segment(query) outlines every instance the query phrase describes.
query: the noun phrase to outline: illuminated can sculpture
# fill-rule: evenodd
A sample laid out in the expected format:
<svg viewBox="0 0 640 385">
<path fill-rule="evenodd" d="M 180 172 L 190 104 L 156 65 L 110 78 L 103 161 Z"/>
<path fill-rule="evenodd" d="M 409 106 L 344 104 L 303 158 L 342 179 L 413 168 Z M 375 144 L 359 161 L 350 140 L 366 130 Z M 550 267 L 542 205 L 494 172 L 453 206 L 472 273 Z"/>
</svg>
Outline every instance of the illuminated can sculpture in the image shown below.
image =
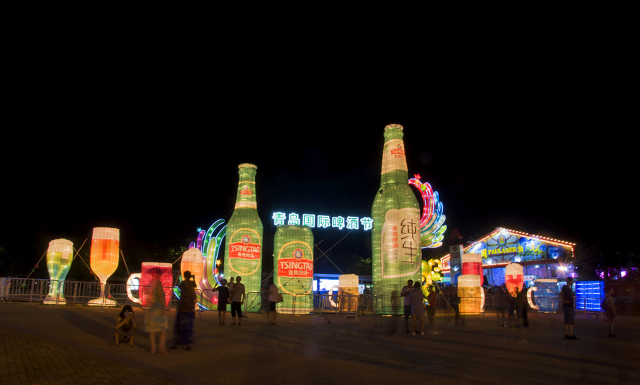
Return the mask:
<svg viewBox="0 0 640 385">
<path fill-rule="evenodd" d="M 340 310 L 344 312 L 354 312 L 358 310 L 359 290 L 358 286 L 359 284 L 359 277 L 354 274 L 339 275 L 339 288 L 338 293 L 340 300 Z"/>
<path fill-rule="evenodd" d="M 166 306 L 168 307 L 170 303 L 172 292 L 172 263 L 148 262 L 142 262 L 141 273 L 135 273 L 130 276 L 127 283 L 127 295 L 132 302 L 141 304 L 143 308 L 147 308 L 151 306 L 153 300 L 154 282 L 160 280 L 165 294 Z M 136 298 L 132 292 L 137 290 L 139 296 Z M 133 280 L 137 279 L 139 283 L 137 286 Z"/>
<path fill-rule="evenodd" d="M 256 165 L 246 163 L 238 165 L 239 181 L 235 208 L 226 228 L 227 237 L 223 271 L 226 278 L 240 276 L 245 287 L 245 293 L 258 293 L 261 289 L 261 266 L 263 226 L 257 211 L 255 177 L 257 170 Z M 261 306 L 249 306 L 247 311 L 259 311 Z"/>
<path fill-rule="evenodd" d="M 482 258 L 480 254 L 462 254 L 462 275 L 467 275 L 471 274 L 480 276 L 480 284 L 481 286 L 484 280 L 482 266 Z"/>
<path fill-rule="evenodd" d="M 385 127 L 381 179 L 381 185 L 373 203 L 372 214 L 374 221 L 372 232 L 372 258 L 373 292 L 378 298 L 376 312 L 384 314 L 401 314 L 403 310 L 403 301 L 399 294 L 409 278 L 417 283 L 421 280 L 420 217 L 420 208 L 415 195 L 407 183 L 408 173 L 403 140 L 403 129 L 401 125 L 392 124 Z"/>
<path fill-rule="evenodd" d="M 313 256 L 314 238 L 311 230 L 308 226 L 292 225 L 284 225 L 278 227 L 274 237 L 274 282 L 278 287 L 284 301 L 277 304 L 279 313 L 287 313 L 304 314 L 313 311 L 313 300 L 312 296 L 313 282 Z"/>
<path fill-rule="evenodd" d="M 64 282 L 73 258 L 73 243 L 65 239 L 57 239 L 50 242 L 46 253 L 47 267 L 50 278 L 50 283 L 49 292 L 43 303 L 46 304 L 67 304 L 63 295 L 64 291 Z"/>
<path fill-rule="evenodd" d="M 480 276 L 476 275 L 462 275 L 458 277 L 458 295 L 460 299 L 460 304 L 459 309 L 461 313 L 479 313 L 482 309 L 482 301 L 483 291 L 480 284 Z"/>
<path fill-rule="evenodd" d="M 517 288 L 522 291 L 524 282 L 523 266 L 516 263 L 512 263 L 506 266 L 505 277 L 505 284 L 509 292 L 515 293 Z"/>
<path fill-rule="evenodd" d="M 117 306 L 116 302 L 110 299 L 105 298 L 105 286 L 108 278 L 116 271 L 119 261 L 119 229 L 111 228 L 94 228 L 93 231 L 90 256 L 90 265 L 92 270 L 100 281 L 101 291 L 100 297 L 89 301 L 88 306 Z"/>
</svg>

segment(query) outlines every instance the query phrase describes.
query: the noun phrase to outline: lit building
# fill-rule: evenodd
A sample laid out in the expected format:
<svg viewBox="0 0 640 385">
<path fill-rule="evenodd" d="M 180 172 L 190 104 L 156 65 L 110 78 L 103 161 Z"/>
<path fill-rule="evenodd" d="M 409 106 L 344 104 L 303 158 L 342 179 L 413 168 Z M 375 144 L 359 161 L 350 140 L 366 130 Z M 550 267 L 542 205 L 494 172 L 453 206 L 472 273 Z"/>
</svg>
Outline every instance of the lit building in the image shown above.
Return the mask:
<svg viewBox="0 0 640 385">
<path fill-rule="evenodd" d="M 501 285 L 505 283 L 505 267 L 510 263 L 518 263 L 524 267 L 524 279 L 528 286 L 536 279 L 577 277 L 577 273 L 574 269 L 573 262 L 575 243 L 568 242 L 556 239 L 503 228 L 496 228 L 494 231 L 467 245 L 463 250 L 464 254 L 480 254 L 482 258 L 482 268 L 485 278 L 484 285 Z M 446 277 L 450 277 L 450 253 L 442 258 L 443 271 Z"/>
</svg>

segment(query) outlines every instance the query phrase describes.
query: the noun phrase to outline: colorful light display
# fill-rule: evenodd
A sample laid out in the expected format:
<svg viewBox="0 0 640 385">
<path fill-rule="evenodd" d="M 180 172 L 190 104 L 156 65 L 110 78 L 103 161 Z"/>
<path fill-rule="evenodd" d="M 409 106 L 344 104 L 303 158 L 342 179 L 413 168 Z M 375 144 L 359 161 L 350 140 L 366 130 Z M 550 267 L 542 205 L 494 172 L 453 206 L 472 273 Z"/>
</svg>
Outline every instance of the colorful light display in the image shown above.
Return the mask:
<svg viewBox="0 0 640 385">
<path fill-rule="evenodd" d="M 463 254 L 461 259 L 462 259 L 461 267 L 462 275 L 466 275 L 471 274 L 480 276 L 480 286 L 483 284 L 484 280 L 482 266 L 482 258 L 480 254 Z"/>
<path fill-rule="evenodd" d="M 275 226 L 286 225 L 302 225 L 313 228 L 336 228 L 340 230 L 344 229 L 351 230 L 359 230 L 361 224 L 364 231 L 370 230 L 373 226 L 373 219 L 366 217 L 361 218 L 352 216 L 343 217 L 341 216 L 336 216 L 332 217 L 327 215 L 303 214 L 301 218 L 298 213 L 290 213 L 287 217 L 287 214 L 282 212 L 273 212 L 272 217 Z"/>
<path fill-rule="evenodd" d="M 245 163 L 238 166 L 239 180 L 235 208 L 226 229 L 228 235 L 224 263 L 224 273 L 226 277 L 241 276 L 246 293 L 259 292 L 261 288 L 261 267 L 263 226 L 257 211 L 255 178 L 257 167 L 252 164 Z M 251 310 L 259 311 L 257 307 Z"/>
<path fill-rule="evenodd" d="M 219 280 L 218 265 L 219 261 L 218 258 L 222 242 L 226 234 L 226 226 L 222 226 L 224 222 L 224 219 L 219 219 L 211 225 L 204 235 L 203 239 L 201 252 L 202 252 L 204 261 L 203 266 L 203 276 L 197 287 L 203 291 L 198 294 L 198 303 L 203 309 L 209 309 L 202 304 L 208 302 L 215 306 L 218 302 L 217 297 L 217 292 L 210 291 L 216 286 L 220 284 Z M 173 290 L 179 292 L 178 287 Z M 179 296 L 180 293 L 175 294 Z"/>
<path fill-rule="evenodd" d="M 604 311 L 601 306 L 601 302 L 605 299 L 604 281 L 575 281 L 576 309 L 582 310 L 602 312 Z"/>
<path fill-rule="evenodd" d="M 279 313 L 292 313 L 295 309 L 295 314 L 303 314 L 313 311 L 313 300 L 311 296 L 313 287 L 313 255 L 314 239 L 311 229 L 305 226 L 292 226 L 286 225 L 277 227 L 274 239 L 274 283 L 279 287 L 279 292 L 283 294 L 283 302 L 277 304 Z"/>
<path fill-rule="evenodd" d="M 57 239 L 50 242 L 46 253 L 47 267 L 50 278 L 50 283 L 49 292 L 43 303 L 46 304 L 67 304 L 63 295 L 64 291 L 64 282 L 73 258 L 73 243 L 65 239 Z"/>
<path fill-rule="evenodd" d="M 110 299 L 105 298 L 105 287 L 107 279 L 116 271 L 119 261 L 119 229 L 102 227 L 93 229 L 90 257 L 90 265 L 92 270 L 100 281 L 101 287 L 101 293 L 100 297 L 89 301 L 88 306 L 116 306 L 116 302 Z"/>
<path fill-rule="evenodd" d="M 482 302 L 484 293 L 480 284 L 480 276 L 476 275 L 461 275 L 457 277 L 458 287 L 458 295 L 460 299 L 460 304 L 459 309 L 461 313 L 477 313 L 481 312 L 483 304 Z"/>
<path fill-rule="evenodd" d="M 127 284 L 127 291 L 128 297 L 132 302 L 141 304 L 145 308 L 151 307 L 153 300 L 154 282 L 159 280 L 161 282 L 165 296 L 166 306 L 168 307 L 170 303 L 172 290 L 171 291 L 172 281 L 172 263 L 150 262 L 143 262 L 141 268 L 141 273 L 135 273 L 130 275 Z M 139 298 L 137 298 L 133 295 L 132 290 L 137 286 Z M 137 277 L 139 284 L 137 285 L 133 282 Z"/>
<path fill-rule="evenodd" d="M 423 183 L 419 180 L 421 175 L 417 174 L 407 182 L 419 190 L 423 201 L 423 213 L 420 222 L 421 233 L 420 231 L 421 248 L 436 248 L 441 246 L 447 226 L 442 226 L 447 218 L 443 214 L 443 205 L 439 200 L 438 192 L 434 192 L 429 183 Z"/>
<path fill-rule="evenodd" d="M 418 202 L 408 183 L 408 173 L 403 138 L 403 129 L 401 125 L 392 124 L 385 127 L 384 135 L 385 141 L 384 145 L 381 175 L 381 186 L 374 200 L 372 210 L 373 223 L 372 236 L 372 248 L 373 292 L 379 299 L 377 312 L 384 314 L 401 314 L 403 307 L 399 299 L 400 291 L 408 279 L 418 281 L 421 277 L 421 265 L 420 210 Z"/>
</svg>

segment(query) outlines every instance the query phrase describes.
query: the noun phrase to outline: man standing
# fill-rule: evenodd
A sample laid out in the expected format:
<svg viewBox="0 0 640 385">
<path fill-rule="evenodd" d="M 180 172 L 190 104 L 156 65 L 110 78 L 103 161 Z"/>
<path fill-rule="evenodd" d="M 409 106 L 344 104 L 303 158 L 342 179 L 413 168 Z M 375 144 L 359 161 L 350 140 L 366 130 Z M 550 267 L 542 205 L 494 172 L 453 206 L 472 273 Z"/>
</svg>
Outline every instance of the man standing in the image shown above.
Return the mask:
<svg viewBox="0 0 640 385">
<path fill-rule="evenodd" d="M 615 301 L 612 296 L 613 292 L 613 287 L 607 287 L 605 291 L 606 296 L 604 301 L 605 305 L 604 309 L 609 327 L 609 332 L 608 337 L 613 338 L 617 338 L 618 336 L 614 334 L 614 329 L 613 327 L 615 318 L 617 315 L 615 308 Z"/>
<path fill-rule="evenodd" d="M 241 282 L 241 276 L 237 276 L 235 285 L 233 290 L 231 310 L 232 318 L 233 321 L 231 325 L 235 325 L 235 318 L 237 312 L 239 318 L 238 322 L 238 326 L 242 325 L 241 324 L 241 319 L 243 315 L 242 312 L 242 305 L 245 299 L 245 286 Z"/>
<path fill-rule="evenodd" d="M 563 305 L 564 320 L 565 330 L 565 340 L 575 340 L 580 339 L 573 334 L 574 314 L 574 294 L 572 289 L 573 281 L 573 277 L 567 277 L 566 285 L 562 287 L 561 292 L 561 297 Z"/>
<path fill-rule="evenodd" d="M 401 296 L 404 297 L 403 304 L 404 302 L 404 313 L 406 330 L 406 334 L 410 333 L 408 325 L 408 320 L 411 316 L 411 301 L 409 293 L 413 288 L 413 282 L 410 278 L 407 282 L 407 286 L 402 287 Z"/>
</svg>

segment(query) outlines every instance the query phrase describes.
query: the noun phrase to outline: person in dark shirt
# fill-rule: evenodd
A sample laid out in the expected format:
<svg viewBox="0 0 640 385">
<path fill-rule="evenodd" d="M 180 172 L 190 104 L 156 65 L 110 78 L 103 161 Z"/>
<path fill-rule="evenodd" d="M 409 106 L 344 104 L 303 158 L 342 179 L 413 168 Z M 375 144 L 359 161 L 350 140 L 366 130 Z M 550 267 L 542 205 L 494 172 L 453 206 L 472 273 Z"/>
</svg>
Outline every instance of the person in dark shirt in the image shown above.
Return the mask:
<svg viewBox="0 0 640 385">
<path fill-rule="evenodd" d="M 193 324 L 195 317 L 195 308 L 197 299 L 195 290 L 196 288 L 196 283 L 191 279 L 192 277 L 190 271 L 184 271 L 184 279 L 180 286 L 181 297 L 178 306 L 174 330 L 174 345 L 169 348 L 172 349 L 176 349 L 180 345 L 186 345 L 185 350 L 191 350 L 190 343 L 193 343 Z"/>
<path fill-rule="evenodd" d="M 560 293 L 563 306 L 564 321 L 565 329 L 565 340 L 575 340 L 580 339 L 573 334 L 574 317 L 574 297 L 572 288 L 573 282 L 573 278 L 568 277 L 565 286 L 563 286 Z"/>
<path fill-rule="evenodd" d="M 228 299 L 230 294 L 229 289 L 226 285 L 227 285 L 227 281 L 223 278 L 220 282 L 221 285 L 213 290 L 218 292 L 218 316 L 220 325 L 225 325 L 226 310 L 228 302 Z"/>
</svg>

